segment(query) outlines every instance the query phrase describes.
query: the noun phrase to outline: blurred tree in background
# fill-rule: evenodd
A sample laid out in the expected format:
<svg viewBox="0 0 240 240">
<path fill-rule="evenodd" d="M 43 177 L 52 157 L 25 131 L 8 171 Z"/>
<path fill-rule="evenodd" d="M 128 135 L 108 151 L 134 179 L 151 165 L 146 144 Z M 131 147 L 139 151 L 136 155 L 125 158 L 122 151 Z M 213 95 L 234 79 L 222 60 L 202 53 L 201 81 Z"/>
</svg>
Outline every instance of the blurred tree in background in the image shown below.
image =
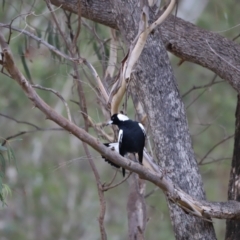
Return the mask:
<svg viewBox="0 0 240 240">
<path fill-rule="evenodd" d="M 24 93 L 15 82 L 1 73 L 0 129 L 1 145 L 0 151 L 2 176 L 1 183 L 6 184 L 1 187 L 6 204 L 2 206 L 0 222 L 1 239 L 100 239 L 98 218 L 100 209 L 96 181 L 83 143 L 62 128 L 47 119 L 41 112 L 36 110 Z M 85 59 L 95 68 L 105 87 L 110 91 L 114 75 L 108 80 L 106 72 L 112 70 L 116 74 L 124 57 L 127 52 L 127 48 L 118 31 L 74 14 L 58 6 L 47 6 L 48 1 L 7 1 L 1 0 L 0 19 L 1 26 L 11 24 L 12 30 L 2 27 L 6 40 L 10 34 L 10 44 L 17 66 L 35 88 L 38 94 L 58 113 L 68 118 L 70 108 L 71 120 L 82 128 L 88 128 L 89 133 L 99 138 L 99 142 L 105 142 L 102 127 L 98 132 L 96 124 L 106 122 L 108 114 L 101 109 L 102 103 L 91 69 L 86 63 L 75 65 L 69 60 L 57 54 L 47 46 L 28 35 L 33 34 L 66 55 L 71 51 Z M 207 199 L 213 201 L 226 201 L 233 148 L 233 141 L 237 93 L 229 84 L 211 71 L 196 64 L 183 61 L 172 54 L 170 58 L 186 110 L 194 150 L 203 180 Z M 213 1 L 203 3 L 205 8 L 198 19 L 188 19 L 199 27 L 219 34 L 239 44 L 239 6 L 235 0 Z M 174 232 L 172 228 L 165 195 L 151 183 L 147 181 L 145 198 L 146 202 L 147 222 L 145 234 L 146 239 L 174 239 Z M 131 179 L 105 192 L 106 210 L 104 221 L 108 239 L 118 240 L 128 238 L 127 212 L 126 204 Z M 89 148 L 102 183 L 111 181 L 115 171 L 111 166 L 106 164 L 100 154 Z M 224 238 L 226 229 L 224 220 L 212 219 L 218 240 Z M 133 100 L 126 98 L 128 105 L 123 107 L 131 118 L 135 118 L 136 114 Z M 86 116 L 89 116 L 93 125 L 86 126 Z M 154 145 L 149 131 L 149 149 Z M 123 180 L 121 174 L 117 174 L 115 182 Z M 81 90 L 85 95 L 86 104 L 81 97 Z M 87 115 L 81 110 L 87 105 Z M 55 15 L 59 24 L 59 29 L 54 20 Z M 111 62 L 115 55 L 117 61 Z M 110 128 L 105 130 L 110 135 Z M 4 194 L 8 192 L 11 188 L 11 194 Z M 60 27 L 64 37 L 59 32 Z M 25 29 L 29 34 L 23 34 Z M 82 7 L 80 3 L 76 8 Z"/>
</svg>

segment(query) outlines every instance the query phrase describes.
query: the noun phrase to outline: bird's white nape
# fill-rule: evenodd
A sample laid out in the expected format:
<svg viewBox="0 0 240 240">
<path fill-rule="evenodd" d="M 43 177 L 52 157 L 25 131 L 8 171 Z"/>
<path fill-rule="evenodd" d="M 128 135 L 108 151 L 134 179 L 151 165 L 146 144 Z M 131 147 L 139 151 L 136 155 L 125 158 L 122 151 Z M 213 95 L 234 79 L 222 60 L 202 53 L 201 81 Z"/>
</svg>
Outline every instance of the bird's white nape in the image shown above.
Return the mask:
<svg viewBox="0 0 240 240">
<path fill-rule="evenodd" d="M 125 115 L 121 114 L 118 114 L 117 116 L 120 121 L 126 121 L 130 119 Z"/>
</svg>

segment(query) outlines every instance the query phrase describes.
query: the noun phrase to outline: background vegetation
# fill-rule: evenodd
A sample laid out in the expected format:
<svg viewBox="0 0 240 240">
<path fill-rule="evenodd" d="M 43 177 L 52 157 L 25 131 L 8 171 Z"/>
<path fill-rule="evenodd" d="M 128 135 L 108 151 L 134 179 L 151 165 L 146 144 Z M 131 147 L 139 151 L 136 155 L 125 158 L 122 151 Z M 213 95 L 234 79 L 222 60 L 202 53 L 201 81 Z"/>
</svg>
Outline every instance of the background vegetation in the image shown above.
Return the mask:
<svg viewBox="0 0 240 240">
<path fill-rule="evenodd" d="M 80 142 L 68 133 L 60 129 L 56 130 L 57 126 L 44 118 L 43 114 L 34 108 L 15 82 L 1 74 L 0 79 L 0 137 L 2 142 L 7 138 L 23 131 L 32 131 L 6 142 L 6 147 L 13 149 L 14 154 L 7 163 L 2 181 L 10 187 L 12 193 L 6 197 L 6 205 L 2 206 L 0 212 L 0 239 L 62 239 L 99 239 L 99 232 L 97 219 L 99 210 L 99 202 L 94 177 Z M 204 88 L 192 89 L 193 87 L 208 85 L 215 75 L 210 71 L 194 64 L 185 62 L 178 67 L 179 59 L 171 56 L 173 66 L 178 83 L 187 111 L 189 124 L 196 156 L 199 162 L 202 161 L 200 169 L 204 181 L 207 198 L 211 200 L 226 201 L 230 166 L 233 147 L 233 138 L 223 141 L 234 133 L 234 115 L 236 103 L 236 93 L 227 83 L 218 78 L 214 81 L 219 83 Z M 20 68 L 34 83 L 59 91 L 69 104 L 74 121 L 79 125 L 84 125 L 78 105 L 73 101 L 78 101 L 71 74 L 73 69 L 68 62 L 53 55 L 45 47 L 17 32 L 13 32 L 10 44 Z M 15 18 L 13 26 L 36 33 L 50 43 L 60 47 L 63 46 L 52 22 L 51 17 L 43 1 L 37 1 L 33 4 L 30 0 L 15 1 L 1 1 L 0 16 L 0 23 L 8 23 Z M 239 15 L 240 7 L 235 0 L 227 0 L 221 1 L 211 0 L 198 20 L 197 25 L 202 28 L 217 32 L 229 38 L 235 38 L 239 33 L 239 27 L 233 27 L 239 24 Z M 128 190 L 128 185 L 126 181 L 123 184 L 106 192 L 107 211 L 105 218 L 106 228 L 109 239 L 116 240 L 127 239 L 127 216 L 126 206 Z M 174 239 L 165 198 L 162 192 L 158 190 L 146 198 L 148 209 L 148 216 L 149 220 L 146 232 L 146 239 Z M 102 75 L 102 59 L 99 58 L 102 47 L 102 42 L 110 38 L 109 29 L 86 20 L 82 27 L 79 44 L 81 54 L 91 62 Z M 90 110 L 89 114 L 95 122 L 105 122 L 99 110 L 95 92 L 91 86 L 85 84 L 84 88 L 87 93 L 87 102 Z M 102 180 L 109 181 L 114 173 L 113 169 L 102 160 L 98 153 L 92 152 Z M 53 94 L 39 90 L 39 94 L 58 112 L 67 115 L 63 103 Z M 213 219 L 219 240 L 223 239 L 225 231 L 225 221 Z M 65 25 L 65 16 L 60 8 L 56 12 L 66 33 L 70 30 Z M 87 69 L 81 66 L 81 75 L 83 84 L 87 75 L 91 77 Z M 223 143 L 216 148 L 204 159 L 204 157 L 213 146 L 222 141 Z M 119 62 L 124 54 L 124 48 L 119 46 Z M 106 41 L 105 47 L 107 60 L 110 42 Z M 99 40 L 86 26 L 94 27 Z M 147 192 L 153 191 L 154 187 L 151 183 L 147 187 Z M 128 115 L 134 116 L 133 108 L 128 108 Z M 22 122 L 17 123 L 16 120 L 34 124 L 40 129 Z M 118 180 L 122 179 L 121 174 L 117 175 Z M 72 21 L 76 21 L 76 16 L 72 16 Z M 193 90 L 187 94 L 189 89 Z"/>
</svg>

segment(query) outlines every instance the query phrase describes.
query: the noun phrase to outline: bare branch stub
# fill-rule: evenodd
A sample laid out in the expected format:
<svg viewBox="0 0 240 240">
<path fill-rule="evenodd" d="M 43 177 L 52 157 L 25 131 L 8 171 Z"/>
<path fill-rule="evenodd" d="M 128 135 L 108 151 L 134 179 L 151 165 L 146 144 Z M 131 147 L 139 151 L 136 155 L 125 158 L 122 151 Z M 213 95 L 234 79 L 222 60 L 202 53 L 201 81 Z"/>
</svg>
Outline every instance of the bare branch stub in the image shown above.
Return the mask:
<svg viewBox="0 0 240 240">
<path fill-rule="evenodd" d="M 64 104 L 66 108 L 67 113 L 69 121 L 72 121 L 71 113 L 67 103 L 61 94 L 55 90 L 50 88 L 46 88 L 39 85 L 32 85 L 33 88 L 37 88 L 42 90 L 49 91 L 53 93 L 61 99 L 61 100 Z"/>
</svg>

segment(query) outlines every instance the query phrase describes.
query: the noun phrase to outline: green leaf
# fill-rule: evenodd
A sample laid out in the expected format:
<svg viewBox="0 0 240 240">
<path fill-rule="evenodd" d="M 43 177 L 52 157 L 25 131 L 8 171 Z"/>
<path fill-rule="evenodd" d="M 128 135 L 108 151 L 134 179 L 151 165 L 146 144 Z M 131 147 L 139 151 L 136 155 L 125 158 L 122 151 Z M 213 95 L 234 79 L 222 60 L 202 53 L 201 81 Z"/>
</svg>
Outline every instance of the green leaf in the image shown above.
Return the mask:
<svg viewBox="0 0 240 240">
<path fill-rule="evenodd" d="M 59 35 L 57 34 L 55 34 L 55 38 L 54 39 L 55 43 L 55 47 L 59 50 L 60 50 L 61 46 L 60 47 Z M 55 57 L 57 57 L 61 63 L 62 60 L 60 56 L 57 54 L 53 53 L 51 53 L 55 55 Z"/>
<path fill-rule="evenodd" d="M 2 180 L 3 178 L 1 173 L 0 180 L 0 192 L 2 195 L 3 183 L 2 185 Z"/>
<path fill-rule="evenodd" d="M 108 59 L 110 54 L 110 50 L 108 45 L 106 42 L 104 45 L 104 48 L 106 56 L 104 56 Z"/>
<path fill-rule="evenodd" d="M 1 170 L 3 170 L 0 172 L 4 172 L 6 167 L 6 161 L 2 153 L 0 153 L 0 160 L 2 168 Z M 0 178 L 1 178 L 1 177 L 0 176 Z"/>
<path fill-rule="evenodd" d="M 52 29 L 52 26 L 50 21 L 49 20 L 47 28 L 45 32 L 44 38 L 46 39 L 47 36 Z"/>
<path fill-rule="evenodd" d="M 25 59 L 24 53 L 20 45 L 18 47 L 19 56 L 20 55 L 24 70 L 25 70 L 26 75 L 30 82 L 32 82 L 32 80 L 30 72 Z"/>
<path fill-rule="evenodd" d="M 27 48 L 28 50 L 28 39 L 26 35 L 24 35 L 24 40 L 25 48 L 25 52 Z"/>
<path fill-rule="evenodd" d="M 48 35 L 47 41 L 49 44 L 54 45 L 53 42 L 53 37 L 52 30 L 49 30 Z"/>
<path fill-rule="evenodd" d="M 5 4 L 5 0 L 3 0 L 2 4 L 2 8 L 4 11 Z"/>
<path fill-rule="evenodd" d="M 11 153 L 8 148 L 7 155 L 9 164 L 11 161 Z"/>
<path fill-rule="evenodd" d="M 36 29 L 35 29 L 38 37 L 41 38 L 42 36 L 42 34 L 40 30 Z M 41 42 L 37 41 L 38 45 L 38 48 L 40 48 Z"/>
<path fill-rule="evenodd" d="M 24 139 L 20 138 L 14 138 L 16 139 L 11 139 L 11 142 L 16 141 L 22 141 Z"/>
<path fill-rule="evenodd" d="M 55 34 L 55 45 L 58 50 L 60 50 L 60 46 L 59 35 L 57 34 Z"/>
<path fill-rule="evenodd" d="M 17 170 L 18 171 L 17 163 L 15 155 L 13 150 L 10 146 L 9 148 L 8 152 L 9 150 L 11 157 L 11 161 L 12 159 L 14 163 Z"/>
<path fill-rule="evenodd" d="M 102 55 L 100 53 L 99 47 L 98 47 L 96 42 L 94 40 L 93 45 L 94 52 L 95 52 L 97 56 L 100 61 L 102 60 Z"/>
<path fill-rule="evenodd" d="M 1 145 L 0 146 L 0 151 L 6 151 L 9 150 L 5 147 Z"/>
<path fill-rule="evenodd" d="M 12 192 L 10 188 L 7 184 L 3 184 L 2 182 L 2 193 L 4 200 L 8 195 L 12 195 Z"/>
</svg>

